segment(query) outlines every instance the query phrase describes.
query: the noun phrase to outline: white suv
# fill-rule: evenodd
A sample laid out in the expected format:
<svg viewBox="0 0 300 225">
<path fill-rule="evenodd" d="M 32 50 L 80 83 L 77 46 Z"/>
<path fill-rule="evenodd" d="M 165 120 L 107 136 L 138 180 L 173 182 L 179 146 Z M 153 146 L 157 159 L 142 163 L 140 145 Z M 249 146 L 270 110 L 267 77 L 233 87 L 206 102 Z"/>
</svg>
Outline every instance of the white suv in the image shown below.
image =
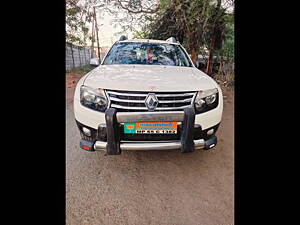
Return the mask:
<svg viewBox="0 0 300 225">
<path fill-rule="evenodd" d="M 137 39 L 129 40 L 122 38 L 113 45 L 99 66 L 91 71 L 79 80 L 74 95 L 74 109 L 75 117 L 81 136 L 80 147 L 87 151 L 104 150 L 109 155 L 121 154 L 121 150 L 155 150 L 178 149 L 184 153 L 193 151 L 197 149 L 209 149 L 215 146 L 217 142 L 215 134 L 221 121 L 223 106 L 222 91 L 216 82 L 207 75 L 196 68 L 184 48 L 172 38 L 166 41 L 156 40 L 143 40 Z"/>
</svg>

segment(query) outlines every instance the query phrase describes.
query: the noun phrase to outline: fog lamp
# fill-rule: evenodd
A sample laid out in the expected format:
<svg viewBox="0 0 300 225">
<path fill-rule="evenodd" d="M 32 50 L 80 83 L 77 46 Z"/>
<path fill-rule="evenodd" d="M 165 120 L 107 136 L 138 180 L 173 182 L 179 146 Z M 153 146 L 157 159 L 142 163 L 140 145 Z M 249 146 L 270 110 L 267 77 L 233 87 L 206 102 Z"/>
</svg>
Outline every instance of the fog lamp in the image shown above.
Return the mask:
<svg viewBox="0 0 300 225">
<path fill-rule="evenodd" d="M 209 136 L 213 134 L 214 133 L 214 129 L 211 129 L 207 131 L 207 135 Z"/>
<path fill-rule="evenodd" d="M 83 126 L 82 130 L 85 135 L 90 137 L 91 135 L 91 131 L 88 129 L 84 127 Z"/>
</svg>

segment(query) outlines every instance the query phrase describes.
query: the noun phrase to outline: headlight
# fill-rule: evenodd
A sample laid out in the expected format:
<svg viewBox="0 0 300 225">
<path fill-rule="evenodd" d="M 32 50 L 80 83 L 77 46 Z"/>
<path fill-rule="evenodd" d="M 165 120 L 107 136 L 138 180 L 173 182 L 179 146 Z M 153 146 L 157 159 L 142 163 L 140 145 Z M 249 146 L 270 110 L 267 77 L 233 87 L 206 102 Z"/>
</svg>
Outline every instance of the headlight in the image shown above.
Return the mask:
<svg viewBox="0 0 300 225">
<path fill-rule="evenodd" d="M 203 91 L 199 91 L 196 96 L 194 104 L 195 104 L 196 113 L 200 113 L 205 112 L 212 109 L 217 107 L 218 103 L 218 90 L 216 87 L 215 89 L 211 89 Z"/>
<path fill-rule="evenodd" d="M 106 96 L 103 89 L 95 89 L 85 86 L 81 86 L 80 93 L 80 101 L 82 105 L 91 109 L 93 109 L 101 112 L 105 112 L 106 109 L 108 104 Z"/>
</svg>

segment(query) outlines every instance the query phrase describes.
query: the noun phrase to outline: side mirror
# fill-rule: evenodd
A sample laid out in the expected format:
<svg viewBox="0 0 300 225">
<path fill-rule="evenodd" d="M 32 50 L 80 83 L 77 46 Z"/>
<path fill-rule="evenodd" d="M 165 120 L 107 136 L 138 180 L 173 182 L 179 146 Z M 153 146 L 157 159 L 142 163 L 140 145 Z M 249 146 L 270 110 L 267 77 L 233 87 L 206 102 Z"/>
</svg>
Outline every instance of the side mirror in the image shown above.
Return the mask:
<svg viewBox="0 0 300 225">
<path fill-rule="evenodd" d="M 100 61 L 99 58 L 94 58 L 90 59 L 90 65 L 94 67 L 96 67 L 100 65 Z"/>
</svg>

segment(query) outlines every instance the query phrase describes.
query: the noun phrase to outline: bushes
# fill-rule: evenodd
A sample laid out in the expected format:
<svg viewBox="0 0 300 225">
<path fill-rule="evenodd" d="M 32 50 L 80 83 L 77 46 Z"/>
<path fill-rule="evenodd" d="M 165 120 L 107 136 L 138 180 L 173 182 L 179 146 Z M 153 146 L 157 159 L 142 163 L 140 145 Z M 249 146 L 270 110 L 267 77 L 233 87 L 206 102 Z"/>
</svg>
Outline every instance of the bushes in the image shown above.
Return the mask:
<svg viewBox="0 0 300 225">
<path fill-rule="evenodd" d="M 221 74 L 219 73 L 214 75 L 213 77 L 220 86 L 223 86 L 229 89 L 230 90 L 234 90 L 234 82 L 235 78 L 234 71 L 233 73 L 225 74 Z"/>
</svg>

